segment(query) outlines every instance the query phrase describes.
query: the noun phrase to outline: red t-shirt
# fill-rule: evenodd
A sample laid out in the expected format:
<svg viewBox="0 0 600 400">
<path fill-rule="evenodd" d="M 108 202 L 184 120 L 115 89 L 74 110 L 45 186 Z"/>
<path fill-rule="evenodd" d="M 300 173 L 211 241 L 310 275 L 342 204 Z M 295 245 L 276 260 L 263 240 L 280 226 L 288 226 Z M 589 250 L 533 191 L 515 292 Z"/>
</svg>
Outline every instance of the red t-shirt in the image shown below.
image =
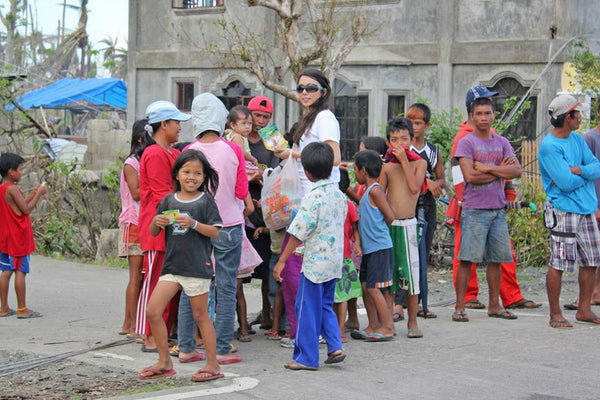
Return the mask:
<svg viewBox="0 0 600 400">
<path fill-rule="evenodd" d="M 139 238 L 142 250 L 150 250 L 165 251 L 165 243 L 164 230 L 162 230 L 158 236 L 154 237 L 150 234 L 149 227 L 156 213 L 157 207 L 161 200 L 168 194 L 174 191 L 175 186 L 171 176 L 173 165 L 176 158 L 181 152 L 173 148 L 169 148 L 170 152 L 163 148 L 158 144 L 154 144 L 145 149 L 140 162 L 140 177 L 139 181 L 140 193 L 139 228 Z"/>
<path fill-rule="evenodd" d="M 13 257 L 21 257 L 29 255 L 36 250 L 30 216 L 26 214 L 17 215 L 11 207 L 6 199 L 7 193 L 7 188 L 14 184 L 10 182 L 5 182 L 0 187 L 0 217 L 3 225 L 0 231 L 0 252 L 7 254 Z"/>
<path fill-rule="evenodd" d="M 344 224 L 344 247 L 343 258 L 352 258 L 352 250 L 350 244 L 350 240 L 354 238 L 353 232 L 352 223 L 357 223 L 359 219 L 356 209 L 354 205 L 351 201 L 347 201 L 347 206 L 348 210 Z"/>
</svg>

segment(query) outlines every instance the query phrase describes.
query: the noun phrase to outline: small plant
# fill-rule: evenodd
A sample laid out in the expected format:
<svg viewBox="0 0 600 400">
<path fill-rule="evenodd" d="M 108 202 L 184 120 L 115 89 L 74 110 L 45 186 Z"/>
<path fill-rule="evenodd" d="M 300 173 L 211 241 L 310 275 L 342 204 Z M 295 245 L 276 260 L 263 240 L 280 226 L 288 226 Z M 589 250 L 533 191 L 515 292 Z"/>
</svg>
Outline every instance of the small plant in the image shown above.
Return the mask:
<svg viewBox="0 0 600 400">
<path fill-rule="evenodd" d="M 539 266 L 544 266 L 548 263 L 550 250 L 549 243 L 549 234 L 543 223 L 543 211 L 531 212 L 529 208 L 524 209 L 511 210 L 507 211 L 507 219 L 511 240 L 512 238 L 513 248 L 517 261 L 519 267 Z M 542 189 L 532 184 L 529 184 L 522 189 L 523 194 L 522 201 L 533 202 L 541 209 L 545 201 L 546 196 Z"/>
<path fill-rule="evenodd" d="M 118 197 L 118 170 L 112 166 L 102 176 L 107 187 L 106 191 L 101 188 L 101 179 L 94 179 L 88 171 L 81 170 L 76 163 L 67 164 L 55 161 L 46 167 L 45 178 L 49 194 L 45 209 L 40 210 L 33 222 L 35 238 L 39 249 L 42 253 L 52 255 L 68 255 L 87 260 L 95 257 L 101 230 L 105 228 L 116 227 L 119 206 Z M 107 201 L 104 196 L 109 197 Z"/>
</svg>

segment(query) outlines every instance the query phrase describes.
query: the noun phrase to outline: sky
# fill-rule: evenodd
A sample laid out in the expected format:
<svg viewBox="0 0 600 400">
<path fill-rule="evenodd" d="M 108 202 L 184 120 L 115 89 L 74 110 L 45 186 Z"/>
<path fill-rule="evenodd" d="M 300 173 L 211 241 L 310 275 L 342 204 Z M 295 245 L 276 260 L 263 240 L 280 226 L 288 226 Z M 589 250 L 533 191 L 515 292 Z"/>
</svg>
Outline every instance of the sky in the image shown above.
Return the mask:
<svg viewBox="0 0 600 400">
<path fill-rule="evenodd" d="M 88 17 L 87 30 L 94 49 L 98 50 L 103 47 L 98 42 L 109 36 L 119 38 L 118 47 L 125 47 L 128 33 L 128 20 L 129 0 L 89 0 L 87 5 L 88 11 Z M 63 7 L 63 0 L 28 0 L 39 29 L 46 34 L 57 34 L 58 22 L 62 17 Z M 79 17 L 79 11 L 67 8 L 65 16 L 65 34 L 69 33 L 76 28 Z M 9 10 L 9 0 L 0 0 L 0 6 L 4 14 Z M 67 0 L 67 4 L 79 5 L 79 0 Z M 4 26 L 0 24 L 0 31 L 6 32 Z"/>
</svg>

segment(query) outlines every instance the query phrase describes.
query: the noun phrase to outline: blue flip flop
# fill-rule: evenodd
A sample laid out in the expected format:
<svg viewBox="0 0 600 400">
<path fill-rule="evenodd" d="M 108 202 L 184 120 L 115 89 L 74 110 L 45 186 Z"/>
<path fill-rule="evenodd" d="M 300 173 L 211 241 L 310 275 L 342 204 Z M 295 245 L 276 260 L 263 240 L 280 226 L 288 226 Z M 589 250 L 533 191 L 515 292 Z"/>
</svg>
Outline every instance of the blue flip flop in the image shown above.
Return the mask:
<svg viewBox="0 0 600 400">
<path fill-rule="evenodd" d="M 350 335 L 353 339 L 358 340 L 365 340 L 368 334 L 363 330 L 355 330 L 351 332 L 350 331 Z"/>
<path fill-rule="evenodd" d="M 365 337 L 364 341 L 367 342 L 384 342 L 393 341 L 395 337 L 387 337 L 380 333 L 372 333 Z"/>
<path fill-rule="evenodd" d="M 0 317 L 8 317 L 16 314 L 16 310 L 13 309 L 9 309 L 9 312 L 6 314 L 0 315 Z"/>
</svg>

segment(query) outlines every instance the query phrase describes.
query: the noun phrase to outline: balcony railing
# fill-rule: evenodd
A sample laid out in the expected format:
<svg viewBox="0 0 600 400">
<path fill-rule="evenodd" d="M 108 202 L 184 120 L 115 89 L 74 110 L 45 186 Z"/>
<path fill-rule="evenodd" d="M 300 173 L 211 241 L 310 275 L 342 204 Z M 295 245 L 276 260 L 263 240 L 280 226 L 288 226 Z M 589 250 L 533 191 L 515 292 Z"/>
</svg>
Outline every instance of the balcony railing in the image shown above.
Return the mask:
<svg viewBox="0 0 600 400">
<path fill-rule="evenodd" d="M 172 8 L 177 9 L 199 9 L 203 8 L 224 7 L 224 0 L 172 0 Z"/>
</svg>

